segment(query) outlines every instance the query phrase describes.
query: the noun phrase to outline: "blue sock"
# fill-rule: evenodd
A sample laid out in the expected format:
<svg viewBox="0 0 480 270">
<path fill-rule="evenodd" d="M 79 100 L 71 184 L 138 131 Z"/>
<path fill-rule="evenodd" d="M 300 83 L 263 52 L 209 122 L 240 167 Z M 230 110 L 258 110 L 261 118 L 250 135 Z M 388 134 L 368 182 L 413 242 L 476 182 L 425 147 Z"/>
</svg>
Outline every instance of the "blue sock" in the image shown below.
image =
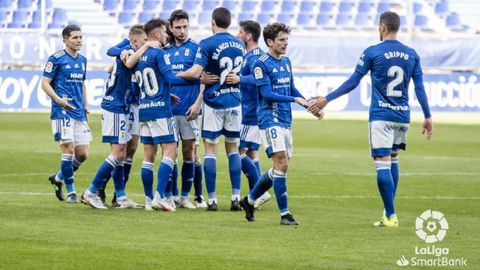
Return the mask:
<svg viewBox="0 0 480 270">
<path fill-rule="evenodd" d="M 261 176 L 262 174 L 260 164 L 258 158 L 253 160 L 252 161 L 257 169 L 258 175 Z"/>
<path fill-rule="evenodd" d="M 202 163 L 200 162 L 197 164 L 195 164 L 194 178 L 194 182 L 195 196 L 200 196 L 203 194 L 203 190 L 202 179 L 203 181 Z"/>
<path fill-rule="evenodd" d="M 216 198 L 216 159 L 215 155 L 211 154 L 213 155 L 205 155 L 204 160 L 204 164 L 205 182 L 208 195 L 209 198 L 212 199 Z"/>
<path fill-rule="evenodd" d="M 106 179 L 102 182 L 100 187 L 98 188 L 101 189 L 105 189 L 110 179 L 110 177 Z M 112 178 L 113 176 L 113 171 L 112 173 Z"/>
<path fill-rule="evenodd" d="M 273 183 L 272 181 L 273 177 L 273 169 L 270 169 L 262 175 L 255 186 L 250 192 L 248 196 L 248 198 L 249 202 L 253 205 L 256 200 L 272 187 Z"/>
<path fill-rule="evenodd" d="M 257 168 L 254 164 L 253 162 L 247 155 L 243 154 L 241 157 L 241 161 L 242 169 L 243 172 L 246 176 L 248 180 L 249 188 L 250 192 L 252 190 L 258 181 L 258 180 L 260 176 L 258 173 Z"/>
<path fill-rule="evenodd" d="M 126 158 L 124 162 L 124 178 L 125 186 L 127 182 L 128 182 L 131 170 L 133 163 L 133 159 L 131 158 Z"/>
<path fill-rule="evenodd" d="M 77 171 L 81 165 L 82 163 L 78 161 L 74 158 L 73 159 L 72 165 L 73 167 L 73 172 Z M 63 174 L 61 169 L 57 172 L 56 176 L 56 180 L 59 181 L 64 181 L 64 174 Z"/>
<path fill-rule="evenodd" d="M 232 188 L 232 194 L 234 195 L 238 195 L 240 194 L 241 182 L 241 174 L 242 164 L 240 158 L 240 156 L 238 152 L 230 152 L 232 153 L 228 153 L 229 167 L 229 171 Z"/>
<path fill-rule="evenodd" d="M 142 163 L 141 172 L 141 176 L 144 189 L 145 196 L 150 197 L 148 198 L 153 199 L 153 187 L 154 175 L 153 171 L 154 167 L 154 163 L 146 162 L 148 161 L 143 161 Z"/>
<path fill-rule="evenodd" d="M 98 190 L 102 186 L 104 181 L 112 175 L 112 170 L 119 165 L 119 162 L 111 155 L 109 155 L 101 164 L 98 169 L 97 172 L 88 189 L 91 192 L 95 194 Z"/>
<path fill-rule="evenodd" d="M 393 197 L 394 186 L 390 166 L 391 168 L 391 161 L 374 161 L 377 168 L 377 182 L 378 188 L 384 204 L 384 208 L 386 212 L 386 216 L 389 218 L 392 214 L 395 214 L 394 206 Z"/>
<path fill-rule="evenodd" d="M 194 174 L 195 172 L 194 161 L 192 160 L 186 160 L 184 159 L 183 161 L 181 175 L 182 175 L 182 179 L 181 196 L 184 197 L 188 197 L 188 195 L 192 187 Z"/>
<path fill-rule="evenodd" d="M 73 155 L 71 154 L 62 154 L 61 157 L 61 165 L 62 177 L 63 175 L 65 179 L 64 181 L 66 186 L 67 194 L 75 192 L 74 181 L 73 159 Z"/>
<path fill-rule="evenodd" d="M 391 159 L 391 170 L 392 178 L 394 186 L 393 197 L 395 201 L 395 199 L 398 186 L 399 178 L 399 170 L 398 157 Z"/>
<path fill-rule="evenodd" d="M 178 168 L 177 161 L 176 161 L 173 168 L 171 175 L 172 183 L 172 195 L 174 196 L 178 196 L 179 192 L 178 187 Z"/>
<path fill-rule="evenodd" d="M 125 190 L 124 173 L 124 164 L 123 162 L 119 162 L 119 164 L 115 167 L 114 172 L 112 175 L 113 180 L 115 188 L 115 192 L 116 198 L 120 198 L 126 196 Z"/>
<path fill-rule="evenodd" d="M 277 202 L 278 207 L 280 211 L 280 215 L 282 216 L 289 213 L 288 206 L 288 198 L 286 181 L 287 175 L 284 173 L 280 171 L 274 170 L 273 179 L 273 187 L 275 194 Z"/>
<path fill-rule="evenodd" d="M 168 157 L 163 157 L 158 170 L 157 178 L 157 189 L 156 189 L 162 199 L 163 198 L 165 197 L 165 192 L 164 192 L 168 181 L 169 181 L 174 165 L 174 161 Z"/>
<path fill-rule="evenodd" d="M 167 197 L 171 197 L 173 196 L 172 189 L 172 184 L 173 180 L 172 182 L 171 175 L 165 186 L 164 196 Z"/>
</svg>

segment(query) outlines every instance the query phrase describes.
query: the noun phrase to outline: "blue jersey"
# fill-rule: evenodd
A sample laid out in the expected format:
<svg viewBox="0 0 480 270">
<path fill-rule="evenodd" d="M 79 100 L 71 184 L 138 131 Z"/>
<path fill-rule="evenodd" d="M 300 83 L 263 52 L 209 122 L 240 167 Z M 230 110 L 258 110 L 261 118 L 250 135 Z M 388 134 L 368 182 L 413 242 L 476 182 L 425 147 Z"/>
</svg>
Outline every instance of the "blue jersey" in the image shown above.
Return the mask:
<svg viewBox="0 0 480 270">
<path fill-rule="evenodd" d="M 258 93 L 256 85 L 247 84 L 241 83 L 240 86 L 242 97 L 242 102 L 241 100 L 242 108 L 242 124 L 247 125 L 258 125 L 257 113 L 258 101 Z M 244 59 L 243 66 L 240 72 L 241 76 L 253 76 L 253 65 L 256 60 L 265 53 L 259 48 L 256 48 L 245 54 Z"/>
<path fill-rule="evenodd" d="M 52 99 L 51 119 L 55 119 L 70 118 L 81 121 L 86 120 L 85 109 L 83 97 L 83 83 L 86 78 L 86 69 L 87 61 L 85 57 L 79 54 L 74 58 L 64 50 L 62 50 L 57 52 L 49 57 L 43 73 L 42 75 L 51 79 L 51 85 L 55 92 L 59 97 L 67 100 L 69 104 L 76 108 L 73 110 L 65 110 Z"/>
<path fill-rule="evenodd" d="M 177 73 L 185 71 L 191 67 L 192 67 L 195 60 L 195 55 L 198 49 L 198 44 L 190 39 L 184 43 L 177 47 L 175 44 L 170 45 L 164 49 L 166 54 L 168 55 L 171 63 L 171 67 L 174 73 Z M 173 115 L 186 115 L 187 110 L 188 110 L 198 97 L 200 84 L 195 85 L 177 86 L 172 86 L 171 89 L 172 93 L 179 97 L 181 101 L 180 103 L 172 106 L 172 111 Z"/>
<path fill-rule="evenodd" d="M 129 112 L 130 98 L 131 92 L 132 78 L 132 74 L 131 70 L 126 67 L 122 61 L 119 56 L 117 56 L 114 63 L 113 67 L 113 71 L 111 72 L 106 84 L 106 91 L 104 95 L 103 99 L 101 103 L 101 108 L 110 112 L 117 113 L 121 113 L 125 114 Z"/>
<path fill-rule="evenodd" d="M 409 98 L 408 93 L 408 88 L 411 78 L 422 75 L 422 71 L 419 57 L 415 51 L 396 40 L 386 40 L 381 43 L 367 48 L 362 55 L 354 71 L 364 77 L 371 70 L 372 90 L 372 95 L 369 121 L 379 120 L 406 123 L 410 123 L 410 110 L 408 102 Z"/>
<path fill-rule="evenodd" d="M 263 55 L 255 62 L 253 67 L 256 86 L 259 88 L 264 85 L 271 85 L 271 89 L 272 93 L 282 96 L 297 96 L 294 92 L 293 79 L 291 69 L 291 63 L 288 57 L 282 57 L 279 59 L 272 57 L 269 53 Z M 288 102 L 273 102 L 265 100 L 261 93 L 259 95 L 259 104 L 257 112 L 260 129 L 265 129 L 274 126 L 279 126 L 287 128 L 291 127 L 292 120 L 291 107 L 290 102 L 293 102 L 293 98 Z"/>
<path fill-rule="evenodd" d="M 204 102 L 212 108 L 219 109 L 235 107 L 240 105 L 241 96 L 239 84 L 228 85 L 224 83 L 227 75 L 231 72 L 238 73 L 241 68 L 245 49 L 242 41 L 230 34 L 225 32 L 221 32 L 214 35 L 201 41 L 195 59 L 195 63 L 203 67 L 205 71 L 220 76 L 220 81 L 212 85 L 206 85 L 205 89 L 203 93 L 204 97 Z"/>
<path fill-rule="evenodd" d="M 168 57 L 162 49 L 154 48 L 149 48 L 143 55 L 133 69 L 136 81 L 140 88 L 139 117 L 139 121 L 148 121 L 163 118 L 172 117 L 169 86 L 164 76 L 167 72 L 171 73 L 170 62 Z"/>
</svg>

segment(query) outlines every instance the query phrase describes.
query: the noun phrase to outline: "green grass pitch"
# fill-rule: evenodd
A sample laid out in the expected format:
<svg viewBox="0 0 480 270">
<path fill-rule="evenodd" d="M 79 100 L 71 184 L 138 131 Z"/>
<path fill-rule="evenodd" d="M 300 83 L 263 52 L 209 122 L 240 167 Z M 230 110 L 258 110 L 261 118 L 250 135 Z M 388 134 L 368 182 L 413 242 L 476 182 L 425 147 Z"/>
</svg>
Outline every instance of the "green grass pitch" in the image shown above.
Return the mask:
<svg viewBox="0 0 480 270">
<path fill-rule="evenodd" d="M 294 120 L 294 156 L 290 164 L 288 176 L 289 208 L 301 226 L 296 227 L 280 226 L 276 202 L 273 200 L 256 213 L 257 222 L 249 223 L 244 219 L 244 212 L 229 212 L 230 185 L 224 150 L 219 151 L 217 179 L 220 210 L 213 213 L 202 210 L 179 210 L 175 213 L 147 212 L 141 209 L 97 211 L 81 204 L 71 205 L 57 201 L 47 180 L 48 174 L 58 169 L 60 158 L 58 145 L 52 139 L 49 116 L 41 113 L 0 113 L 0 269 L 393 269 L 400 268 L 395 262 L 403 256 L 431 258 L 435 255 L 415 255 L 415 248 L 429 246 L 415 235 L 415 218 L 427 209 L 437 210 L 445 214 L 449 227 L 446 237 L 442 242 L 435 243 L 436 247 L 449 248 L 448 258 L 467 258 L 467 269 L 480 269 L 480 126 L 437 124 L 432 141 L 428 141 L 422 136 L 419 124 L 411 124 L 407 151 L 400 154 L 401 177 L 396 204 L 400 225 L 398 229 L 373 228 L 372 223 L 380 218 L 382 207 L 378 193 L 374 166 L 369 156 L 367 132 L 367 121 Z M 108 153 L 109 147 L 100 143 L 100 115 L 92 115 L 91 124 L 94 140 L 91 145 L 89 158 L 75 175 L 76 187 L 79 194 L 88 186 L 98 166 Z M 126 192 L 136 201 L 143 203 L 143 190 L 139 174 L 143 150 L 138 150 Z M 270 164 L 262 151 L 261 160 L 262 169 L 266 169 Z M 243 177 L 242 195 L 246 193 L 247 183 Z M 107 195 L 112 196 L 112 186 L 110 182 Z"/>
</svg>

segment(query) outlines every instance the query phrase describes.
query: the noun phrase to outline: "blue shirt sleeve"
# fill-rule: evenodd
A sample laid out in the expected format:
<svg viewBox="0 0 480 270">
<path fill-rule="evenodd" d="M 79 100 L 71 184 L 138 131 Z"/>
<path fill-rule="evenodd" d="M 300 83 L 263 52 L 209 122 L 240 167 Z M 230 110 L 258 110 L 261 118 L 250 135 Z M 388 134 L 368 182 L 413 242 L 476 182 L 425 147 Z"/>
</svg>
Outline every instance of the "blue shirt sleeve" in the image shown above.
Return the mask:
<svg viewBox="0 0 480 270">
<path fill-rule="evenodd" d="M 171 68 L 171 63 L 168 55 L 162 50 L 158 50 L 158 51 L 155 57 L 159 70 L 169 85 L 193 85 L 197 84 L 197 86 L 200 82 L 200 80 L 201 79 L 197 78 L 193 80 L 186 80 L 175 75 Z"/>
<path fill-rule="evenodd" d="M 46 64 L 44 69 L 43 76 L 47 77 L 53 80 L 56 76 L 60 67 L 60 65 L 58 62 L 58 57 L 57 59 L 54 55 L 50 56 Z"/>
<path fill-rule="evenodd" d="M 125 39 L 116 45 L 112 47 L 107 50 L 107 55 L 113 57 L 120 56 L 121 52 L 125 49 L 127 49 L 130 45 L 130 41 L 127 39 Z"/>
<path fill-rule="evenodd" d="M 415 88 L 415 93 L 420 104 L 425 118 L 430 118 L 431 114 L 429 106 L 427 97 L 425 91 L 423 81 L 423 74 L 420 63 L 420 57 L 416 54 L 416 58 L 414 70 L 412 76 Z"/>
<path fill-rule="evenodd" d="M 240 75 L 240 82 L 241 84 L 250 85 L 255 85 L 255 81 L 254 76 L 250 74 L 251 75 L 244 76 Z"/>
<path fill-rule="evenodd" d="M 204 41 L 201 41 L 198 47 L 195 59 L 194 64 L 197 64 L 205 68 L 206 67 L 208 63 L 208 59 L 211 57 L 206 49 L 206 45 Z"/>
</svg>

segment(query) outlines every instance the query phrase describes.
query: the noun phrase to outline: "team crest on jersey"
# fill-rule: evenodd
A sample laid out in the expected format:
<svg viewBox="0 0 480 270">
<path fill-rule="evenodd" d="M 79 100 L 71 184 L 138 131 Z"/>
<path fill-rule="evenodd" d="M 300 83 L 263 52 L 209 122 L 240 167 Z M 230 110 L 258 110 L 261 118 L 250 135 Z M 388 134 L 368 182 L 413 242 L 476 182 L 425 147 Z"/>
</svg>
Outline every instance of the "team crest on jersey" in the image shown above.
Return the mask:
<svg viewBox="0 0 480 270">
<path fill-rule="evenodd" d="M 53 63 L 51 62 L 47 62 L 46 66 L 45 67 L 45 71 L 49 73 L 52 71 L 53 67 Z"/>
<path fill-rule="evenodd" d="M 187 48 L 184 53 L 184 56 L 189 56 L 190 52 L 189 48 Z"/>
<path fill-rule="evenodd" d="M 255 79 L 262 79 L 263 77 L 263 73 L 261 68 L 260 67 L 256 67 L 254 70 Z"/>
<path fill-rule="evenodd" d="M 171 63 L 168 55 L 166 53 L 164 56 L 164 60 L 167 65 L 171 65 Z"/>
</svg>

